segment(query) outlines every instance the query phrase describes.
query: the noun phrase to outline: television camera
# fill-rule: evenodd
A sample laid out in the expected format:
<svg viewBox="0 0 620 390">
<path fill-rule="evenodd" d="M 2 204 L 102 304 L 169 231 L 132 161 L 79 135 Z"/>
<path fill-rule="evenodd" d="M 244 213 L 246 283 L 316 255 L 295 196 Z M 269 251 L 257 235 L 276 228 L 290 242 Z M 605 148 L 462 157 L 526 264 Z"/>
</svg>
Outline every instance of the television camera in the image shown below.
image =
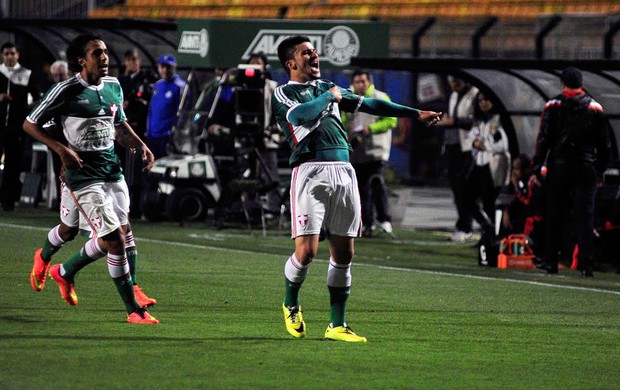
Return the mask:
<svg viewBox="0 0 620 390">
<path fill-rule="evenodd" d="M 190 110 L 179 109 L 177 125 L 173 130 L 169 155 L 157 160 L 147 177 L 147 183 L 141 199 L 141 208 L 145 217 L 150 220 L 199 221 L 206 219 L 208 215 L 217 219 L 227 219 L 234 208 L 241 209 L 247 224 L 251 229 L 252 211 L 260 207 L 259 195 L 278 187 L 278 181 L 270 175 L 266 182 L 257 176 L 256 167 L 264 163 L 257 149 L 264 147 L 264 139 L 272 131 L 278 131 L 276 127 L 265 126 L 265 75 L 259 66 L 243 64 L 227 71 L 218 82 L 207 83 L 198 96 L 196 102 Z M 182 108 L 188 93 L 184 93 L 181 104 Z M 264 217 L 261 208 L 261 216 L 264 228 Z"/>
</svg>

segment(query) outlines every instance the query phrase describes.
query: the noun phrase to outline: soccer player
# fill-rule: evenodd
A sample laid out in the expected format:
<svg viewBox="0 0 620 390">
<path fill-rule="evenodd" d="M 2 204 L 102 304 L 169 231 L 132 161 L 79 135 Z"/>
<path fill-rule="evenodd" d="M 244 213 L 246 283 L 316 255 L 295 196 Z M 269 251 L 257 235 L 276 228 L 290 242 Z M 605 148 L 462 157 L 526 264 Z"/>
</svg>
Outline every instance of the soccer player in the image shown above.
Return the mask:
<svg viewBox="0 0 620 390">
<path fill-rule="evenodd" d="M 321 227 L 328 232 L 330 254 L 327 281 L 330 296 L 331 320 L 325 332 L 325 339 L 352 342 L 367 342 L 366 338 L 355 334 L 345 321 L 345 307 L 351 285 L 351 263 L 354 252 L 354 237 L 358 237 L 361 230 L 361 207 L 355 172 L 349 162 L 350 146 L 341 120 L 340 110 L 351 112 L 359 111 L 381 116 L 414 117 L 430 125 L 437 122 L 441 113 L 422 111 L 380 99 L 365 98 L 320 78 L 319 55 L 307 36 L 293 36 L 282 41 L 278 47 L 279 60 L 291 78 L 289 82 L 276 88 L 272 97 L 273 110 L 292 150 L 290 164 L 293 169 L 290 194 L 292 237 L 295 242 L 295 251 L 284 264 L 285 296 L 283 306 L 286 330 L 295 337 L 305 337 L 306 331 L 299 300 L 299 291 L 306 277 L 310 263 L 317 253 Z"/>
<path fill-rule="evenodd" d="M 154 161 L 154 156 L 127 123 L 122 107 L 122 91 L 117 79 L 108 75 L 108 49 L 100 36 L 91 34 L 81 34 L 72 41 L 66 51 L 71 68 L 79 69 L 79 74 L 52 87 L 41 101 L 31 112 L 24 123 L 24 130 L 35 139 L 43 143 L 59 155 L 63 164 L 63 180 L 91 227 L 93 235 L 80 252 L 64 263 L 50 266 L 50 275 L 59 285 L 64 300 L 73 305 L 77 304 L 77 298 L 74 288 L 74 275 L 85 265 L 107 254 L 108 270 L 124 303 L 128 316 L 128 322 L 140 324 L 159 324 L 158 320 L 152 316 L 136 302 L 125 249 L 125 237 L 114 205 L 128 205 L 128 190 L 122 176 L 120 162 L 114 150 L 114 138 L 130 148 L 140 151 L 146 169 L 150 169 Z M 69 146 L 56 140 L 42 128 L 43 124 L 58 117 Z"/>
<path fill-rule="evenodd" d="M 47 274 L 51 265 L 52 256 L 59 251 L 64 244 L 74 239 L 80 231 L 80 225 L 85 228 L 83 230 L 92 236 L 92 231 L 90 227 L 85 221 L 80 224 L 80 215 L 77 205 L 71 195 L 71 191 L 61 182 L 60 211 L 61 222 L 49 231 L 43 247 L 36 250 L 34 256 L 34 262 L 30 277 L 31 286 L 36 291 L 40 291 L 44 288 Z M 120 221 L 122 230 L 125 237 L 125 249 L 132 281 L 135 298 L 141 307 L 145 308 L 157 304 L 157 300 L 146 295 L 137 283 L 137 276 L 136 272 L 138 252 L 131 227 L 128 220 L 128 205 L 115 203 L 114 205 Z M 79 269 L 95 260 L 88 258 L 81 263 Z M 77 304 L 77 295 L 75 301 Z"/>
</svg>

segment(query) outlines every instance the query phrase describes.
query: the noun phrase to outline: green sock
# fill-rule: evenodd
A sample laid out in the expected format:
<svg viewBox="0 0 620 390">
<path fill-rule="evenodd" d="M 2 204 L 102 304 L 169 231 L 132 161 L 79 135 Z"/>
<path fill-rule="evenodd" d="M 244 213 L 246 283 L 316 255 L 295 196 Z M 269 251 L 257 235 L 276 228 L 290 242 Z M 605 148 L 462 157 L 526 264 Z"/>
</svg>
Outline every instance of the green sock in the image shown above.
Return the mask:
<svg viewBox="0 0 620 390">
<path fill-rule="evenodd" d="M 290 307 L 299 306 L 299 293 L 302 283 L 294 283 L 285 278 L 285 295 L 284 302 L 285 306 Z"/>
<path fill-rule="evenodd" d="M 345 322 L 345 314 L 346 302 L 350 292 L 350 287 L 328 287 L 330 295 L 331 319 L 331 325 L 334 327 L 343 326 Z"/>
<path fill-rule="evenodd" d="M 47 237 L 41 253 L 41 258 L 46 262 L 52 261 L 51 260 L 52 256 L 60 250 L 62 246 L 55 246 L 50 242 L 48 238 Z"/>
<path fill-rule="evenodd" d="M 137 284 L 136 267 L 138 254 L 137 247 L 133 246 L 134 247 L 126 248 L 126 256 L 128 261 L 132 282 L 135 286 Z"/>
<path fill-rule="evenodd" d="M 129 273 L 117 278 L 113 278 L 113 280 L 126 308 L 127 313 L 129 314 L 141 308 L 139 304 L 136 302 L 133 289 L 133 284 Z"/>
<path fill-rule="evenodd" d="M 75 254 L 69 259 L 65 262 L 62 265 L 65 271 L 65 275 L 62 275 L 66 280 L 71 282 L 74 280 L 74 276 L 83 268 L 89 264 L 95 261 L 102 256 L 96 258 L 92 258 L 87 255 L 85 250 L 83 247 L 79 252 Z"/>
</svg>

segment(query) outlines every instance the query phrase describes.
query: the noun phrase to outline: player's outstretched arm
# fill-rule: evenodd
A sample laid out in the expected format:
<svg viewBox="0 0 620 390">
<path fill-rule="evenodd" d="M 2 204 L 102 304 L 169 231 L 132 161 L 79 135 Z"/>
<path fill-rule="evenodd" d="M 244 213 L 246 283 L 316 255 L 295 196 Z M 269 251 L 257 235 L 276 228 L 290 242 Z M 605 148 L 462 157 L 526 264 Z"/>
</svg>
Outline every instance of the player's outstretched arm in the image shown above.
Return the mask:
<svg viewBox="0 0 620 390">
<path fill-rule="evenodd" d="M 359 111 L 379 116 L 404 117 L 413 117 L 429 125 L 436 124 L 442 114 L 431 111 L 422 111 L 386 100 L 373 98 L 365 98 L 360 106 Z"/>
<path fill-rule="evenodd" d="M 116 141 L 122 146 L 133 152 L 140 150 L 144 168 L 143 171 L 147 171 L 151 169 L 154 163 L 154 155 L 146 145 L 136 134 L 129 124 L 125 121 L 115 126 L 116 130 Z"/>
</svg>

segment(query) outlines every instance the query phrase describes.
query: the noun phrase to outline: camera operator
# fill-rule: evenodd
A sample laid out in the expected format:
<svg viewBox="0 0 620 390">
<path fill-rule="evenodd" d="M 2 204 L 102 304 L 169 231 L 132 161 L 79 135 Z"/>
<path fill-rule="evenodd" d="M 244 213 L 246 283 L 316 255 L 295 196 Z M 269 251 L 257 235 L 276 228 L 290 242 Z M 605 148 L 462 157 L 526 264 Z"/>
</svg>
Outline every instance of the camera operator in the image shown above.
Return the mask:
<svg viewBox="0 0 620 390">
<path fill-rule="evenodd" d="M 260 65 L 265 76 L 264 95 L 264 139 L 258 150 L 261 157 L 261 163 L 258 170 L 259 177 L 267 184 L 271 184 L 278 181 L 278 161 L 277 152 L 279 148 L 281 140 L 280 134 L 281 132 L 274 119 L 272 114 L 271 103 L 271 96 L 278 84 L 273 80 L 271 80 L 271 75 L 268 69 L 268 61 L 266 56 L 262 51 L 251 55 L 249 60 L 249 64 Z M 280 197 L 276 188 L 267 193 L 267 211 L 274 212 L 279 210 Z"/>
<path fill-rule="evenodd" d="M 258 179 L 258 187 L 268 189 L 266 209 L 270 213 L 279 212 L 280 197 L 276 188 L 278 179 L 277 162 L 277 153 L 280 143 L 280 131 L 272 116 L 271 103 L 271 96 L 277 84 L 274 80 L 270 80 L 266 56 L 262 52 L 251 54 L 248 63 L 257 67 L 229 69 L 222 78 L 209 116 L 208 141 L 211 152 L 220 160 L 219 170 L 228 172 L 220 177 L 230 177 L 230 170 L 236 170 L 236 175 L 246 179 Z M 223 156 L 232 157 L 235 161 L 234 167 L 226 167 Z"/>
</svg>

